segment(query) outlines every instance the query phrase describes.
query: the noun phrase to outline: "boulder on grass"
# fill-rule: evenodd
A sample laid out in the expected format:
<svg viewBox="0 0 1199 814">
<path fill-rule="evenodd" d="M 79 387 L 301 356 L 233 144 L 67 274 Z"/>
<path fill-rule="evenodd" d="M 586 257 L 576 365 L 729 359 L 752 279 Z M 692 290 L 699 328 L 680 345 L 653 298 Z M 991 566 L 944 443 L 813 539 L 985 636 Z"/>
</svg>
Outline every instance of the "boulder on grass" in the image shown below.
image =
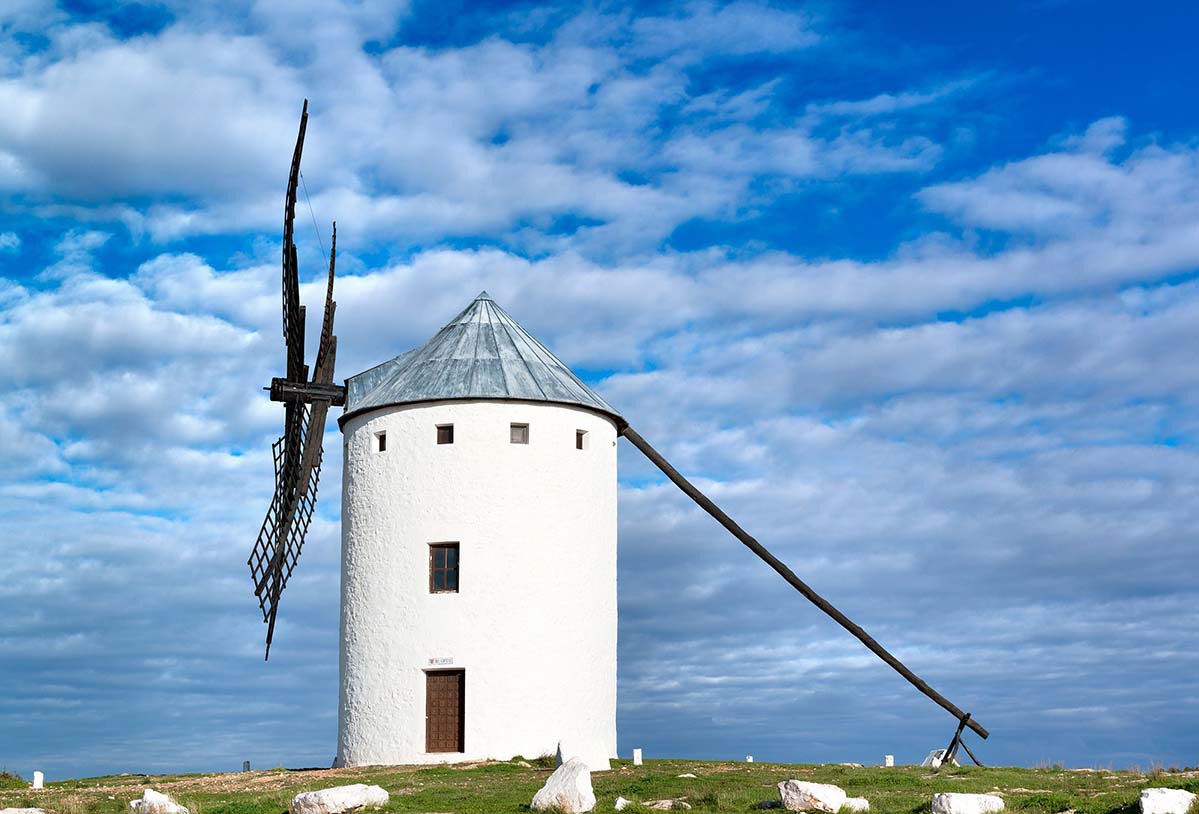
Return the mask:
<svg viewBox="0 0 1199 814">
<path fill-rule="evenodd" d="M 36 808 L 6 808 L 4 809 L 0 809 L 0 814 L 48 814 L 44 809 Z"/>
<path fill-rule="evenodd" d="M 931 804 L 932 814 L 989 814 L 1004 810 L 1004 800 L 996 795 L 957 793 L 938 793 L 933 796 Z"/>
<path fill-rule="evenodd" d="M 920 767 L 937 769 L 941 767 L 946 751 L 945 749 L 934 749 L 927 755 Z M 956 767 L 961 765 L 955 757 L 951 761 L 951 765 Z"/>
<path fill-rule="evenodd" d="M 815 811 L 836 814 L 848 798 L 846 792 L 838 786 L 796 780 L 792 779 L 778 783 L 778 789 L 783 807 L 789 810 L 800 811 Z"/>
<path fill-rule="evenodd" d="M 382 807 L 389 802 L 389 793 L 377 785 L 353 784 L 297 794 L 293 799 L 289 807 L 290 814 L 339 814 L 360 809 Z"/>
<path fill-rule="evenodd" d="M 866 798 L 858 797 L 851 797 L 846 799 L 843 805 L 844 810 L 858 814 L 870 811 L 870 803 Z"/>
<path fill-rule="evenodd" d="M 533 810 L 553 810 L 561 814 L 578 814 L 591 811 L 597 802 L 591 784 L 590 771 L 586 763 L 577 758 L 569 758 L 550 775 L 543 787 L 534 796 L 530 805 Z"/>
<path fill-rule="evenodd" d="M 621 811 L 633 802 L 621 796 L 618 796 L 614 802 L 614 810 Z"/>
<path fill-rule="evenodd" d="M 150 789 L 145 789 L 141 799 L 131 801 L 128 806 L 133 814 L 189 814 L 188 809 L 178 804 L 167 795 Z"/>
<path fill-rule="evenodd" d="M 1196 795 L 1185 790 L 1164 788 L 1143 789 L 1140 796 L 1140 807 L 1142 814 L 1186 814 L 1196 799 Z"/>
<path fill-rule="evenodd" d="M 652 810 L 691 810 L 691 805 L 680 799 L 661 799 L 663 800 L 650 801 L 645 803 L 646 807 Z"/>
</svg>

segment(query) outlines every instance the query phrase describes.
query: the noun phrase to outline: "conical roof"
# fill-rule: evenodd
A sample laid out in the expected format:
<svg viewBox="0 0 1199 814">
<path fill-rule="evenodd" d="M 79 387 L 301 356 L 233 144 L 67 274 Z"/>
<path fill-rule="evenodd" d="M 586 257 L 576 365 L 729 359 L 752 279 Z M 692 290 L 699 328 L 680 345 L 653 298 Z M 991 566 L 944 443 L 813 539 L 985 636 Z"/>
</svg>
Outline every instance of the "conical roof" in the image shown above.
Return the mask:
<svg viewBox="0 0 1199 814">
<path fill-rule="evenodd" d="M 608 415 L 624 426 L 624 419 L 543 345 L 535 339 L 484 291 L 471 304 L 421 347 L 347 379 L 347 403 L 342 422 L 351 415 L 380 407 L 439 400 L 494 399 L 548 402 L 580 406 Z"/>
</svg>

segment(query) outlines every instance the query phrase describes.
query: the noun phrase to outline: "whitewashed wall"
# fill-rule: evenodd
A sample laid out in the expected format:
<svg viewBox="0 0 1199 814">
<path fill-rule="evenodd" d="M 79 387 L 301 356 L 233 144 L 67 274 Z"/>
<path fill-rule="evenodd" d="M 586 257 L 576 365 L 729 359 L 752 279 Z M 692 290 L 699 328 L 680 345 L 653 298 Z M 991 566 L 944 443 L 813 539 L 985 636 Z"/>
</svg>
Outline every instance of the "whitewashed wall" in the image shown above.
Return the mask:
<svg viewBox="0 0 1199 814">
<path fill-rule="evenodd" d="M 341 657 L 338 763 L 344 765 L 420 763 L 538 755 L 553 751 L 560 738 L 580 743 L 589 762 L 616 756 L 617 519 L 615 426 L 611 420 L 585 410 L 556 405 L 495 401 L 457 401 L 386 409 L 355 417 L 346 423 L 342 518 Z M 432 659 L 453 660 L 442 666 L 465 670 L 465 753 L 425 753 L 425 675 Z M 460 543 L 460 589 L 458 594 L 429 593 L 428 544 L 436 542 Z M 529 445 L 510 444 L 510 423 L 530 424 Z M 454 444 L 436 444 L 436 425 L 454 424 Z M 587 449 L 575 449 L 575 431 L 588 431 Z M 387 450 L 375 452 L 375 433 L 387 433 Z"/>
</svg>

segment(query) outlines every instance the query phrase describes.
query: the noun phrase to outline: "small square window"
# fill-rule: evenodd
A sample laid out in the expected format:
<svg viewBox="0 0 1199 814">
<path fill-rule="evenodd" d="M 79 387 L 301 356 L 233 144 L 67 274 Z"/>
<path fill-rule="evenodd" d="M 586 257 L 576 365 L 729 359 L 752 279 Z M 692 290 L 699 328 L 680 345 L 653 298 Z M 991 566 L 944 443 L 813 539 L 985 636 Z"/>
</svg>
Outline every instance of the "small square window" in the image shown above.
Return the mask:
<svg viewBox="0 0 1199 814">
<path fill-rule="evenodd" d="M 576 430 L 575 447 L 578 450 L 583 450 L 587 448 L 588 444 L 587 439 L 588 435 L 587 431 L 581 430 Z"/>
<path fill-rule="evenodd" d="M 377 452 L 385 452 L 387 447 L 387 436 L 385 431 L 375 433 L 375 448 Z"/>
<path fill-rule="evenodd" d="M 454 444 L 454 426 L 451 424 L 437 425 L 437 444 Z"/>
<path fill-rule="evenodd" d="M 513 444 L 529 444 L 529 425 L 514 423 L 510 425 L 510 442 Z"/>
<path fill-rule="evenodd" d="M 440 593 L 459 592 L 459 543 L 437 543 L 430 545 L 430 585 L 429 589 L 431 593 Z"/>
</svg>

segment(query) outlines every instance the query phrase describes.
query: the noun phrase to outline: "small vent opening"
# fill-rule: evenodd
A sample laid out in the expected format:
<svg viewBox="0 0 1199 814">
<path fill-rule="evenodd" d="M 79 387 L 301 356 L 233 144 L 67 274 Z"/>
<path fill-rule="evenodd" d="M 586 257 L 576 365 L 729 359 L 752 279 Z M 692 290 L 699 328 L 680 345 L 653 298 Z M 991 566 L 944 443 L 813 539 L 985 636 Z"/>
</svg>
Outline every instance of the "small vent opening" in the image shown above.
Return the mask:
<svg viewBox="0 0 1199 814">
<path fill-rule="evenodd" d="M 529 424 L 522 424 L 514 423 L 510 425 L 510 442 L 513 444 L 529 444 Z"/>
<path fill-rule="evenodd" d="M 454 444 L 454 427 L 451 423 L 444 425 L 437 425 L 437 444 Z"/>
<path fill-rule="evenodd" d="M 385 431 L 382 431 L 375 433 L 375 452 L 385 452 L 387 448 L 387 435 Z"/>
<path fill-rule="evenodd" d="M 584 430 L 576 430 L 575 439 L 575 448 L 578 450 L 583 450 L 588 448 L 588 432 Z"/>
</svg>

